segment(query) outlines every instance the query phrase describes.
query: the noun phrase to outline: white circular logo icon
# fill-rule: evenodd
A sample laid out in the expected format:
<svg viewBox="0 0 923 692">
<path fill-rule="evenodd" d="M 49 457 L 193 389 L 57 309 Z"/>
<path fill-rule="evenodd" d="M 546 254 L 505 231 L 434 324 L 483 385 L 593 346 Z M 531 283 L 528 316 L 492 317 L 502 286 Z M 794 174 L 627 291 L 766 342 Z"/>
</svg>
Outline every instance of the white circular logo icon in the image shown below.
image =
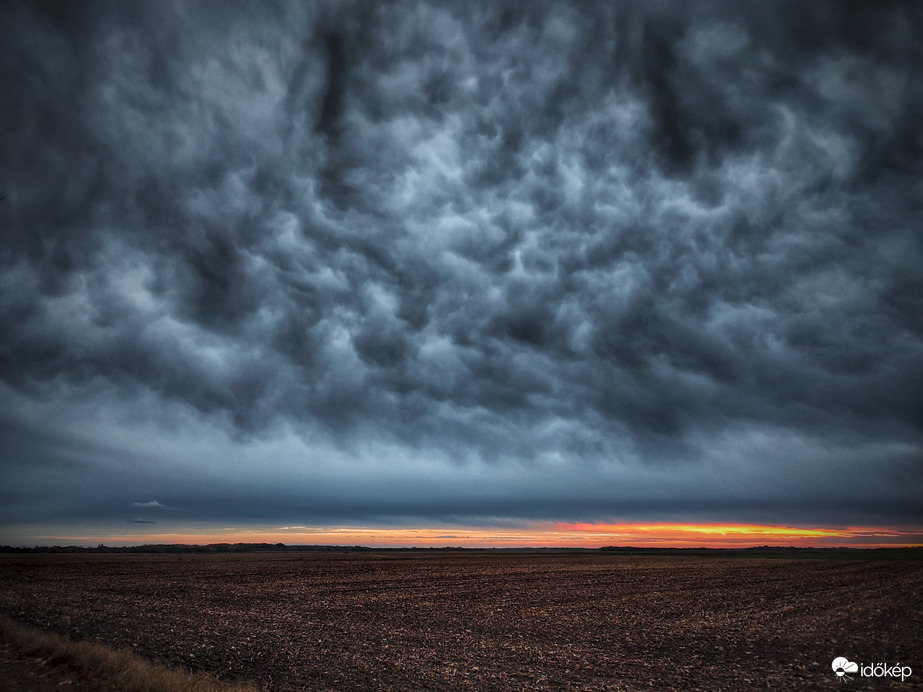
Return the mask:
<svg viewBox="0 0 923 692">
<path fill-rule="evenodd" d="M 858 664 L 850 661 L 844 657 L 836 657 L 832 663 L 832 668 L 837 676 L 842 679 L 844 676 L 848 678 L 847 673 L 854 673 L 858 672 Z"/>
</svg>

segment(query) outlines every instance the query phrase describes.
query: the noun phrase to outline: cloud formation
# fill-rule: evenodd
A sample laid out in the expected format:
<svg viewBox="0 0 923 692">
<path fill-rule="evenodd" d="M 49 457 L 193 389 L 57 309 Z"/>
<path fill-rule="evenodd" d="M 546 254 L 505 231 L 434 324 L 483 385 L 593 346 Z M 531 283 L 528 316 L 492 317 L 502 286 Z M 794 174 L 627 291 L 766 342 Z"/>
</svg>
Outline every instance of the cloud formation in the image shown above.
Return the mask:
<svg viewBox="0 0 923 692">
<path fill-rule="evenodd" d="M 169 509 L 156 500 L 145 502 L 133 502 L 130 506 L 135 508 L 152 509 Z"/>
<path fill-rule="evenodd" d="M 888 521 L 919 520 L 923 406 L 923 213 L 920 209 L 923 138 L 914 116 L 923 110 L 923 14 L 915 4 L 779 3 L 773 5 L 545 3 L 231 5 L 8 3 L 0 11 L 3 96 L 0 228 L 0 380 L 8 395 L 1 411 L 12 487 L 4 521 L 47 516 L 47 498 L 83 463 L 112 493 L 91 488 L 65 512 L 107 517 L 142 492 L 155 492 L 171 505 L 296 522 L 303 515 L 380 517 L 622 517 L 651 513 L 813 515 L 848 521 L 854 512 Z M 830 488 L 845 477 L 865 486 L 833 502 Z M 327 487 L 330 507 L 302 498 Z M 43 480 L 25 466 L 62 471 Z M 146 449 L 131 442 L 139 425 Z"/>
</svg>

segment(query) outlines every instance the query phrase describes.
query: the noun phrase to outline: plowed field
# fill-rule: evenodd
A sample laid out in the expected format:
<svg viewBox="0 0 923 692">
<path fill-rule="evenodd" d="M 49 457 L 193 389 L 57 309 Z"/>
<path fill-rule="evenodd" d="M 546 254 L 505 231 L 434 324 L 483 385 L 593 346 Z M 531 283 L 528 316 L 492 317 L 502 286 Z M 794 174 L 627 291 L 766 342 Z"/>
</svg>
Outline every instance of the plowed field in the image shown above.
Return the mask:
<svg viewBox="0 0 923 692">
<path fill-rule="evenodd" d="M 902 685 L 854 675 L 849 690 L 908 688 L 923 681 L 923 562 L 792 560 L 622 556 L 601 554 L 355 553 L 317 554 L 189 555 L 0 555 L 0 611 L 22 622 L 68 636 L 131 649 L 152 661 L 209 672 L 227 680 L 255 681 L 272 690 L 651 689 L 839 689 L 830 662 L 839 655 L 860 663 L 909 664 L 915 673 Z"/>
</svg>

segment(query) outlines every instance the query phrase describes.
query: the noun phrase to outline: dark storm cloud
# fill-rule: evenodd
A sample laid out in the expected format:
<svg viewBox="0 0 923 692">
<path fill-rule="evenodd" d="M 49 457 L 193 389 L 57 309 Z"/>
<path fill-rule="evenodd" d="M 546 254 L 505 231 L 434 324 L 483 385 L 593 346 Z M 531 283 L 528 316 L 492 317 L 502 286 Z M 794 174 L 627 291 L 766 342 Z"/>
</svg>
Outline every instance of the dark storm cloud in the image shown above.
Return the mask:
<svg viewBox="0 0 923 692">
<path fill-rule="evenodd" d="M 862 507 L 881 506 L 896 485 L 920 489 L 923 352 L 922 136 L 914 116 L 923 111 L 923 15 L 914 3 L 772 3 L 759 4 L 317 4 L 301 6 L 108 3 L 7 3 L 0 12 L 2 86 L 0 204 L 0 377 L 16 400 L 124 407 L 160 423 L 189 409 L 243 445 L 293 430 L 310 444 L 357 450 L 378 444 L 440 459 L 461 475 L 467 462 L 517 466 L 541 479 L 545 463 L 566 464 L 577 476 L 595 464 L 646 468 L 691 463 L 705 471 L 730 460 L 742 468 L 781 464 L 768 445 L 756 451 L 726 442 L 739 431 L 786 440 L 817 469 L 810 496 L 763 493 L 756 475 L 744 474 L 732 492 L 713 494 L 690 477 L 682 489 L 639 492 L 644 507 L 729 505 L 731 497 L 780 509 L 817 500 L 823 475 L 837 476 L 845 449 L 869 451 L 849 469 L 889 478 Z M 548 502 L 562 512 L 580 500 L 536 483 L 520 493 L 513 485 L 495 501 L 465 494 L 450 513 L 530 516 Z M 439 503 L 410 499 L 401 507 L 370 494 L 368 514 L 432 514 Z M 626 495 L 613 502 L 585 498 L 586 512 L 638 511 Z M 17 450 L 27 450 L 29 432 L 8 423 Z M 912 502 L 900 499 L 901 516 L 913 517 Z M 9 403 L 9 421 L 29 418 Z"/>
</svg>

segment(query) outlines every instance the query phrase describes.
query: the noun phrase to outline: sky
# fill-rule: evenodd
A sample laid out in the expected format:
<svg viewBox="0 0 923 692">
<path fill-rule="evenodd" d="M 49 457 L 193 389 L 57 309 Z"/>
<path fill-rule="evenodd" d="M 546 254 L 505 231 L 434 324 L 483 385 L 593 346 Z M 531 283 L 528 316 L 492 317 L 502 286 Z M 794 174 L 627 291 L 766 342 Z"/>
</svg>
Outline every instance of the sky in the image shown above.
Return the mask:
<svg viewBox="0 0 923 692">
<path fill-rule="evenodd" d="M 0 4 L 0 403 L 0 544 L 246 540 L 382 544 L 589 545 L 740 541 L 751 543 L 923 544 L 923 53 L 923 7 L 919 3 L 855 2 L 19 2 Z"/>
</svg>

